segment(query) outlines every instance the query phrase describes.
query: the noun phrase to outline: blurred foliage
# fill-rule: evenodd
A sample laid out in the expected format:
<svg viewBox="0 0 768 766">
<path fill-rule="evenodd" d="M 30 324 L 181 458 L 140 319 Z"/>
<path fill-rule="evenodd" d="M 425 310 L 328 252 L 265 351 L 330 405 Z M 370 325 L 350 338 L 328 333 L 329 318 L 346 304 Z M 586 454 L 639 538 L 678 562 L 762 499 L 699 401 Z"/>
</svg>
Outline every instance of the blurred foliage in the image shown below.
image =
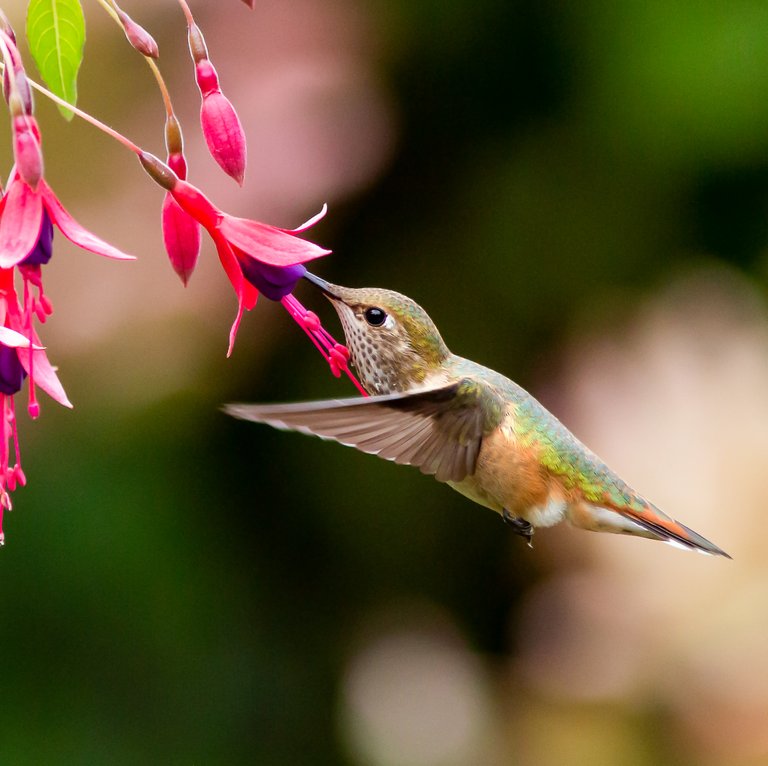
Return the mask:
<svg viewBox="0 0 768 766">
<path fill-rule="evenodd" d="M 20 492 L 6 523 L 8 545 L 0 554 L 2 578 L 0 764 L 334 764 L 351 762 L 336 732 L 340 678 L 361 626 L 380 605 L 422 601 L 449 613 L 474 650 L 499 659 L 515 655 L 514 628 L 523 596 L 555 565 L 511 537 L 498 518 L 418 474 L 338 447 L 229 421 L 216 411 L 224 400 L 297 400 L 351 392 L 330 378 L 299 332 L 275 327 L 279 342 L 257 360 L 244 348 L 226 365 L 222 353 L 225 327 L 204 354 L 204 365 L 180 391 L 125 409 L 92 394 L 105 380 L 104 359 L 120 353 L 111 345 L 94 358 L 69 359 L 69 394 L 79 407 L 73 414 L 48 407 L 40 424 L 22 424 L 29 487 Z M 378 40 L 376 67 L 399 113 L 395 155 L 382 176 L 339 209 L 317 238 L 337 253 L 317 268 L 333 282 L 390 286 L 415 297 L 430 311 L 452 349 L 502 370 L 532 389 L 547 385 L 557 366 L 557 349 L 571 331 L 616 321 L 649 290 L 704 256 L 733 264 L 762 281 L 768 262 L 768 5 L 757 0 L 699 3 L 690 0 L 562 3 L 551 0 L 389 0 L 361 5 Z M 616 747 L 613 763 L 688 763 L 691 755 L 664 734 L 665 710 L 650 710 L 632 729 L 646 749 L 638 754 Z M 249 319 L 239 342 L 259 333 L 259 319 Z M 258 306 L 276 327 L 288 320 Z M 570 717 L 561 735 L 581 725 Z M 317 308 L 335 328 L 329 307 Z M 259 25 L 259 4 L 247 23 Z"/>
</svg>

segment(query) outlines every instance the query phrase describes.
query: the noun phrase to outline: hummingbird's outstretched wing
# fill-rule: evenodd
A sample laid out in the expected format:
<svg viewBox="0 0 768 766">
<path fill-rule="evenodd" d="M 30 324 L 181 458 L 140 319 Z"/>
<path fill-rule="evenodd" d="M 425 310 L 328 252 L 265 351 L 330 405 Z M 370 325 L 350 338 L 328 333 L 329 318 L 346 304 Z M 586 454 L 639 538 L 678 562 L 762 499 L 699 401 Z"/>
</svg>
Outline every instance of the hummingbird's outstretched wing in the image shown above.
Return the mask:
<svg viewBox="0 0 768 766">
<path fill-rule="evenodd" d="M 440 481 L 460 481 L 473 472 L 484 433 L 488 432 L 498 420 L 504 402 L 488 387 L 468 378 L 443 387 L 410 393 L 392 394 L 360 398 L 277 405 L 232 404 L 224 406 L 224 411 L 237 418 L 266 423 L 282 430 L 293 430 L 330 439 L 397 463 L 418 466 L 423 473 L 433 475 Z"/>
</svg>

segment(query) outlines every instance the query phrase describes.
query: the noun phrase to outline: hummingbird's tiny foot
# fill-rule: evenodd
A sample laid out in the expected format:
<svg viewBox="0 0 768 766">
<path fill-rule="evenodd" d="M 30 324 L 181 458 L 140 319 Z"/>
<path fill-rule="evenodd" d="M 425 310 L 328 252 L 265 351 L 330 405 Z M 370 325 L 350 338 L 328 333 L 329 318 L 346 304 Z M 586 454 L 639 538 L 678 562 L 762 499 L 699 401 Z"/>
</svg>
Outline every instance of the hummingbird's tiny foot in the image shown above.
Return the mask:
<svg viewBox="0 0 768 766">
<path fill-rule="evenodd" d="M 513 531 L 517 534 L 525 538 L 528 547 L 533 548 L 532 539 L 534 533 L 534 529 L 530 522 L 520 517 L 513 516 L 507 509 L 503 509 L 502 513 L 502 517 L 505 523 L 512 527 Z"/>
</svg>

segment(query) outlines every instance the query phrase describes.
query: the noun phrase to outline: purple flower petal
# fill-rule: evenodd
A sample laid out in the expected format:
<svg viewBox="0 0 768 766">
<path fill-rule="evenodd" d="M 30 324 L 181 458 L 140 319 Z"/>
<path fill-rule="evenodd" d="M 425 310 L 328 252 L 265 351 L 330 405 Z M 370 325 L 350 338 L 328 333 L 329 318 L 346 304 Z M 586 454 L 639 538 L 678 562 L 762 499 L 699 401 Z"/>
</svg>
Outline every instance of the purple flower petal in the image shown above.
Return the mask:
<svg viewBox="0 0 768 766">
<path fill-rule="evenodd" d="M 278 301 L 293 291 L 298 280 L 302 278 L 306 272 L 306 268 L 300 264 L 284 267 L 273 266 L 260 263 L 250 258 L 245 258 L 240 261 L 244 277 L 268 298 L 274 301 Z"/>
<path fill-rule="evenodd" d="M 7 395 L 13 395 L 20 390 L 26 377 L 26 373 L 19 359 L 17 351 L 13 348 L 5 346 L 0 346 L 0 393 Z"/>
<path fill-rule="evenodd" d="M 43 210 L 43 221 L 37 243 L 31 252 L 23 259 L 19 265 L 32 266 L 39 266 L 47 264 L 50 260 L 52 256 L 53 230 L 53 226 L 47 211 Z"/>
</svg>

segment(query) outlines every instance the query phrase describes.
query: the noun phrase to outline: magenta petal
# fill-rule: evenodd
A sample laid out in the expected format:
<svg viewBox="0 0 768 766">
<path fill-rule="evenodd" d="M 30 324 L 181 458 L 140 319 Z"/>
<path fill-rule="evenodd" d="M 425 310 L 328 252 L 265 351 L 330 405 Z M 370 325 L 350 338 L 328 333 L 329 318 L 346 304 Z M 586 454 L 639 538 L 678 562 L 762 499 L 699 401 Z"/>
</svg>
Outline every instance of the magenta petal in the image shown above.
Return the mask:
<svg viewBox="0 0 768 766">
<path fill-rule="evenodd" d="M 252 309 L 255 305 L 258 297 L 258 291 L 244 279 L 241 269 L 229 243 L 223 238 L 217 229 L 212 232 L 220 261 L 235 291 L 238 302 L 238 311 L 230 331 L 227 357 L 231 356 L 239 327 L 244 311 Z"/>
<path fill-rule="evenodd" d="M 27 257 L 37 244 L 43 221 L 43 204 L 40 194 L 34 191 L 24 182 L 18 178 L 11 184 L 5 199 L 5 206 L 0 223 L 0 268 L 11 268 Z"/>
<path fill-rule="evenodd" d="M 53 399 L 64 406 L 72 408 L 72 404 L 69 400 L 52 366 L 48 360 L 46 353 L 42 350 L 37 350 L 30 352 L 28 348 L 19 348 L 17 352 L 22 365 L 28 374 L 30 369 L 30 353 L 34 354 L 33 363 L 33 383 L 44 391 Z M 35 335 L 35 341 L 39 344 L 39 338 Z"/>
<path fill-rule="evenodd" d="M 164 244 L 173 268 L 181 279 L 184 285 L 186 285 L 196 265 L 201 245 L 201 238 L 200 225 L 182 209 L 171 195 L 167 193 L 163 202 L 161 218 Z"/>
<path fill-rule="evenodd" d="M 332 252 L 283 230 L 251 220 L 224 215 L 219 228 L 222 234 L 237 248 L 247 256 L 269 265 L 288 266 L 306 262 L 325 255 Z"/>
<path fill-rule="evenodd" d="M 99 255 L 118 260 L 135 260 L 135 256 L 129 255 L 114 247 L 90 232 L 78 223 L 65 209 L 47 183 L 44 180 L 40 182 L 39 191 L 43 199 L 48 213 L 53 222 L 70 241 L 82 248 Z"/>
</svg>

